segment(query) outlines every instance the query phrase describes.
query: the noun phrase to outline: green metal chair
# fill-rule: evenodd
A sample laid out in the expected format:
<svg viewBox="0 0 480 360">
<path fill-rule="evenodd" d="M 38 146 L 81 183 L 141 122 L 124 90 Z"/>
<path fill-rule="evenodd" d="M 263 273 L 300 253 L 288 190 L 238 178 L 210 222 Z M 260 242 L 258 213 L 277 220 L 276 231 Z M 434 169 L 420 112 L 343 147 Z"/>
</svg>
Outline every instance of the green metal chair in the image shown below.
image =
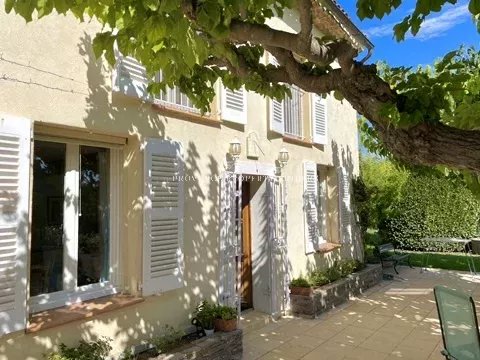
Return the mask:
<svg viewBox="0 0 480 360">
<path fill-rule="evenodd" d="M 472 297 L 461 292 L 457 291 L 441 286 L 435 286 L 434 291 L 438 314 L 441 328 L 444 347 L 442 354 L 449 360 L 480 360 L 480 338 L 474 301 Z"/>
</svg>

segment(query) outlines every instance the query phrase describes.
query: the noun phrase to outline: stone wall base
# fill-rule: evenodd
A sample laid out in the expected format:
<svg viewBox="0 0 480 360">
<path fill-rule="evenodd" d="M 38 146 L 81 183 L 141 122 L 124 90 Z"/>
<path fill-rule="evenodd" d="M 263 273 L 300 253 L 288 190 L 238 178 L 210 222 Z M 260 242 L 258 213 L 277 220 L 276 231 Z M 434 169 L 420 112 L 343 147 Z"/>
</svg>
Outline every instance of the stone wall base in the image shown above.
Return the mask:
<svg viewBox="0 0 480 360">
<path fill-rule="evenodd" d="M 162 354 L 153 359 L 160 360 L 235 360 L 241 360 L 242 358 L 243 347 L 242 340 L 242 329 L 238 329 L 231 332 L 217 332 L 213 335 L 208 337 L 204 337 L 179 348 L 174 352 Z"/>
<path fill-rule="evenodd" d="M 382 280 L 382 268 L 380 264 L 369 264 L 366 268 L 345 278 L 323 286 L 314 289 L 312 295 L 308 296 L 296 295 L 290 295 L 291 306 L 293 315 L 313 318 L 327 311 L 336 307 L 345 302 L 351 297 L 359 295 L 369 288 L 373 287 Z"/>
</svg>

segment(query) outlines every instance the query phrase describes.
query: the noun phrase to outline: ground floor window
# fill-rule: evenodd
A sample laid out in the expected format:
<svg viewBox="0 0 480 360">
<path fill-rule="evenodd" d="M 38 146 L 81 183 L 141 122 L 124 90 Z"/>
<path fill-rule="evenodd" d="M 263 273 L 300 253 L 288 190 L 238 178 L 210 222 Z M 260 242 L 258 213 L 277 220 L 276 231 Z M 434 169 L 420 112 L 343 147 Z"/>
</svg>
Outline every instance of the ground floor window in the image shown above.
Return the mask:
<svg viewBox="0 0 480 360">
<path fill-rule="evenodd" d="M 36 140 L 34 144 L 31 241 L 30 296 L 39 303 L 51 303 L 43 307 L 56 307 L 65 298 L 79 290 L 83 293 L 94 290 L 95 286 L 105 286 L 110 281 L 110 244 L 111 232 L 110 225 L 111 173 L 110 148 L 48 141 Z"/>
</svg>

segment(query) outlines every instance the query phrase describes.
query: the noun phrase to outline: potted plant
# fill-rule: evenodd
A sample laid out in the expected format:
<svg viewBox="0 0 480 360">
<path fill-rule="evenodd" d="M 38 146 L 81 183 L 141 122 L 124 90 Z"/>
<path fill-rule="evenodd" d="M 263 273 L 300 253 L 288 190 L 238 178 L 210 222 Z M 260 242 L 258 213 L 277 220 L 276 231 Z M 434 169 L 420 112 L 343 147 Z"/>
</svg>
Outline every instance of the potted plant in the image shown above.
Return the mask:
<svg viewBox="0 0 480 360">
<path fill-rule="evenodd" d="M 216 309 L 216 318 L 214 323 L 216 331 L 220 331 L 227 332 L 233 331 L 237 329 L 237 309 L 233 307 L 227 306 L 222 306 L 218 305 Z"/>
<path fill-rule="evenodd" d="M 310 282 L 306 279 L 304 277 L 300 276 L 300 277 L 292 279 L 290 283 L 290 294 L 295 295 L 310 296 L 312 293 L 312 288 Z"/>
<path fill-rule="evenodd" d="M 214 321 L 216 317 L 216 305 L 209 303 L 206 299 L 197 305 L 195 313 L 196 318 L 200 323 L 204 330 L 206 335 L 209 336 L 214 333 Z"/>
</svg>

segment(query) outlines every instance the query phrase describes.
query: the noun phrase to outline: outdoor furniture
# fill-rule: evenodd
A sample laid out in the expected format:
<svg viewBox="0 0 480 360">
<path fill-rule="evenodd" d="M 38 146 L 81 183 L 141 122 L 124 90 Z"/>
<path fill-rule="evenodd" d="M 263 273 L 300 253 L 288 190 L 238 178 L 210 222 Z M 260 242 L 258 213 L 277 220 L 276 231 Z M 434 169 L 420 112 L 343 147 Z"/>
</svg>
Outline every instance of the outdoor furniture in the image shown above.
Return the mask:
<svg viewBox="0 0 480 360">
<path fill-rule="evenodd" d="M 411 268 L 410 258 L 410 254 L 403 254 L 397 253 L 392 243 L 388 243 L 386 244 L 382 244 L 377 247 L 382 266 L 383 268 L 385 262 L 393 262 L 393 267 L 396 274 L 399 274 L 396 268 L 397 265 L 403 262 L 404 263 L 406 262 Z"/>
<path fill-rule="evenodd" d="M 441 242 L 453 244 L 459 244 L 463 245 L 463 249 L 466 256 L 465 257 L 467 264 L 472 275 L 476 275 L 476 270 L 474 262 L 472 255 L 471 247 L 472 239 L 447 238 L 423 238 L 422 241 L 431 242 Z M 430 253 L 426 252 L 424 256 L 424 265 L 420 271 L 426 270 Z"/>
<path fill-rule="evenodd" d="M 444 349 L 441 353 L 449 360 L 476 360 L 480 359 L 480 337 L 474 301 L 472 297 L 458 291 L 441 286 L 435 286 L 434 291 L 437 308 L 442 334 Z"/>
</svg>

